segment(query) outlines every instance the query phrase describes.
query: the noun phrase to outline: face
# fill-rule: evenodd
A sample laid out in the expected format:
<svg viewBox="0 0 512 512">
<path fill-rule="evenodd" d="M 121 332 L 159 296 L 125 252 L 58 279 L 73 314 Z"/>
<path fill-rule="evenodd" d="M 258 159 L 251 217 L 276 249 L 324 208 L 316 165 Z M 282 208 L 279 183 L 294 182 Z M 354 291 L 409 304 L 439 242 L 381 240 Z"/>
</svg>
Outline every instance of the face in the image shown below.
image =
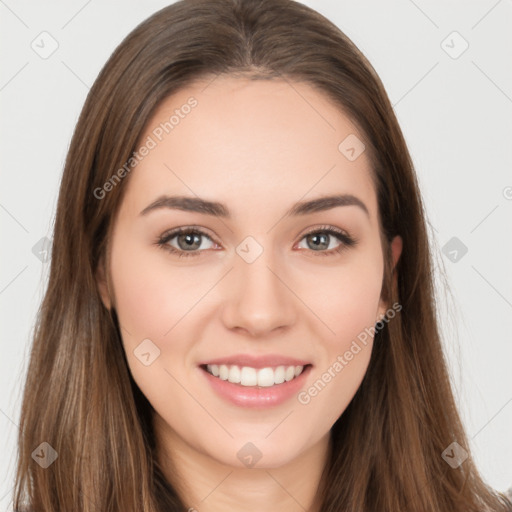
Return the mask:
<svg viewBox="0 0 512 512">
<path fill-rule="evenodd" d="M 141 141 L 148 149 L 122 185 L 128 186 L 114 222 L 109 259 L 111 289 L 101 275 L 98 282 L 105 306 L 116 308 L 129 367 L 134 379 L 155 410 L 155 429 L 159 438 L 168 440 L 169 446 L 181 444 L 222 464 L 243 468 L 258 458 L 257 467 L 278 467 L 294 460 L 327 437 L 330 429 L 351 401 L 367 370 L 373 344 L 371 329 L 390 306 L 380 301 L 384 266 L 379 230 L 377 203 L 367 152 L 362 151 L 363 134 L 322 94 L 305 84 L 280 81 L 253 81 L 225 76 L 184 89 L 162 103 L 148 124 Z M 396 238 L 393 247 L 395 262 L 401 249 Z M 338 199 L 314 202 L 329 195 Z"/>
</svg>

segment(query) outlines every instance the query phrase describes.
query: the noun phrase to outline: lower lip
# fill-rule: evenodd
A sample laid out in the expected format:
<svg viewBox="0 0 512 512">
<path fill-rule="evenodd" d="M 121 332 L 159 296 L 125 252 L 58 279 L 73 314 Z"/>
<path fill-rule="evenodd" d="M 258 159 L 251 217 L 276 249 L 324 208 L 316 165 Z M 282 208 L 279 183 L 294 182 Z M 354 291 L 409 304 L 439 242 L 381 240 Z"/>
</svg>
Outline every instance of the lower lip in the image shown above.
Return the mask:
<svg viewBox="0 0 512 512">
<path fill-rule="evenodd" d="M 237 406 L 251 408 L 264 408 L 276 406 L 285 402 L 298 393 L 303 386 L 312 366 L 308 365 L 299 376 L 287 382 L 269 387 L 244 386 L 226 381 L 212 375 L 200 366 L 200 369 L 214 390 L 219 396 Z"/>
</svg>

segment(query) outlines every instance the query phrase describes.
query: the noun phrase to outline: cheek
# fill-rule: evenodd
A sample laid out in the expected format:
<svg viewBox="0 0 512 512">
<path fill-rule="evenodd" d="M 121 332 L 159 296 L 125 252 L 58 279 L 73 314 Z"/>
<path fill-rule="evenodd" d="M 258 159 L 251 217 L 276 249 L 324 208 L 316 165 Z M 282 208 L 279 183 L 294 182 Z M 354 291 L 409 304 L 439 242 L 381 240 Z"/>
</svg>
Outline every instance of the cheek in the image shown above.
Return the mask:
<svg viewBox="0 0 512 512">
<path fill-rule="evenodd" d="M 378 257 L 378 249 L 365 254 L 361 253 L 349 264 L 341 266 L 328 274 L 317 276 L 318 293 L 309 296 L 311 308 L 329 329 L 322 329 L 325 333 L 320 349 L 321 358 L 308 385 L 298 397 L 299 404 L 311 413 L 304 416 L 304 421 L 314 428 L 315 416 L 319 416 L 326 425 L 332 425 L 344 411 L 357 391 L 366 373 L 372 352 L 374 327 L 377 320 L 382 281 L 383 263 Z"/>
<path fill-rule="evenodd" d="M 182 393 L 173 376 L 180 382 L 184 380 L 184 362 L 189 351 L 191 342 L 184 337 L 173 337 L 173 328 L 187 313 L 205 291 L 196 286 L 200 278 L 192 272 L 181 272 L 170 264 L 164 252 L 154 247 L 141 247 L 120 238 L 113 245 L 111 258 L 111 273 L 114 290 L 116 309 L 121 331 L 122 341 L 131 373 L 135 381 L 143 393 L 157 410 L 167 410 L 179 402 Z"/>
<path fill-rule="evenodd" d="M 378 247 L 374 250 L 358 253 L 337 267 L 323 268 L 316 272 L 313 280 L 305 280 L 301 285 L 302 290 L 301 297 L 307 297 L 307 303 L 311 310 L 322 322 L 326 328 L 322 329 L 323 337 L 330 347 L 342 348 L 366 328 L 374 326 L 377 320 L 381 292 L 383 272 L 383 263 L 379 256 Z"/>
<path fill-rule="evenodd" d="M 112 251 L 112 277 L 119 320 L 122 320 L 127 331 L 138 338 L 131 340 L 136 343 L 139 337 L 161 339 L 187 312 L 205 291 L 204 281 L 198 273 L 176 268 L 168 261 L 163 250 L 152 247 L 148 249 L 139 246 L 119 243 Z"/>
<path fill-rule="evenodd" d="M 196 338 L 190 331 L 189 322 L 197 321 L 195 308 L 212 285 L 212 270 L 205 267 L 201 270 L 197 267 L 178 266 L 165 251 L 157 247 L 130 242 L 132 237 L 120 235 L 113 243 L 111 258 L 111 273 L 114 290 L 116 309 L 121 331 L 122 341 L 130 370 L 135 381 L 154 406 L 166 407 L 175 400 L 186 399 L 173 376 L 180 382 L 192 378 L 190 359 Z M 147 367 L 138 356 L 149 353 L 150 363 Z"/>
</svg>

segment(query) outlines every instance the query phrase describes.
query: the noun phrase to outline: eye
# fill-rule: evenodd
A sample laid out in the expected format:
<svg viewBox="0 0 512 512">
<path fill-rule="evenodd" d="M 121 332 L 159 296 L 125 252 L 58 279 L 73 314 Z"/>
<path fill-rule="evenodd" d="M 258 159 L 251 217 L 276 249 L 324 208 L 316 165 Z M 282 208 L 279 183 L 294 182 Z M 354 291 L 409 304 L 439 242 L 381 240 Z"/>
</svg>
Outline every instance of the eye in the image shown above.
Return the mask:
<svg viewBox="0 0 512 512">
<path fill-rule="evenodd" d="M 213 242 L 210 236 L 200 229 L 191 227 L 181 227 L 165 233 L 157 240 L 157 245 L 161 248 L 175 254 L 179 257 L 185 257 L 198 255 L 203 250 L 212 247 L 205 247 L 201 239 L 205 238 Z M 176 246 L 171 243 L 175 239 Z"/>
<path fill-rule="evenodd" d="M 326 256 L 340 253 L 346 249 L 354 246 L 357 244 L 357 240 L 352 237 L 347 233 L 337 228 L 330 226 L 322 226 L 306 234 L 301 240 L 305 240 L 309 247 L 315 247 L 311 250 L 319 254 L 316 255 Z M 334 237 L 339 243 L 338 245 L 333 247 L 331 243 Z"/>
<path fill-rule="evenodd" d="M 180 227 L 164 233 L 155 243 L 161 248 L 179 257 L 199 256 L 204 250 L 213 248 L 204 246 L 201 239 L 208 239 L 212 244 L 216 245 L 208 234 L 199 228 L 193 227 Z M 358 241 L 345 232 L 337 228 L 330 226 L 321 226 L 303 236 L 301 240 L 305 240 L 311 247 L 315 247 L 310 250 L 320 256 L 325 256 L 337 254 L 348 248 L 355 246 Z M 340 243 L 333 248 L 331 243 L 335 239 Z"/>
</svg>

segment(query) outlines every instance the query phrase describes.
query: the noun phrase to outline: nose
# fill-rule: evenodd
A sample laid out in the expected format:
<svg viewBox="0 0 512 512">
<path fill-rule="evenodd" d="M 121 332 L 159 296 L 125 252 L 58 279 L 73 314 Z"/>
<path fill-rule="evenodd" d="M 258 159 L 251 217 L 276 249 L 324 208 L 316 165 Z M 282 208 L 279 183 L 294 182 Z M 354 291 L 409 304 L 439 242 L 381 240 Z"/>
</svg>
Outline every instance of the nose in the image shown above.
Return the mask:
<svg viewBox="0 0 512 512">
<path fill-rule="evenodd" d="M 289 328 L 295 321 L 297 316 L 295 296 L 283 272 L 278 269 L 275 262 L 268 255 L 272 251 L 264 251 L 256 261 L 249 263 L 238 257 L 234 268 L 230 275 L 230 279 L 225 282 L 227 299 L 223 311 L 223 321 L 226 328 L 233 330 L 244 331 L 255 337 L 261 337 L 276 330 Z"/>
</svg>

